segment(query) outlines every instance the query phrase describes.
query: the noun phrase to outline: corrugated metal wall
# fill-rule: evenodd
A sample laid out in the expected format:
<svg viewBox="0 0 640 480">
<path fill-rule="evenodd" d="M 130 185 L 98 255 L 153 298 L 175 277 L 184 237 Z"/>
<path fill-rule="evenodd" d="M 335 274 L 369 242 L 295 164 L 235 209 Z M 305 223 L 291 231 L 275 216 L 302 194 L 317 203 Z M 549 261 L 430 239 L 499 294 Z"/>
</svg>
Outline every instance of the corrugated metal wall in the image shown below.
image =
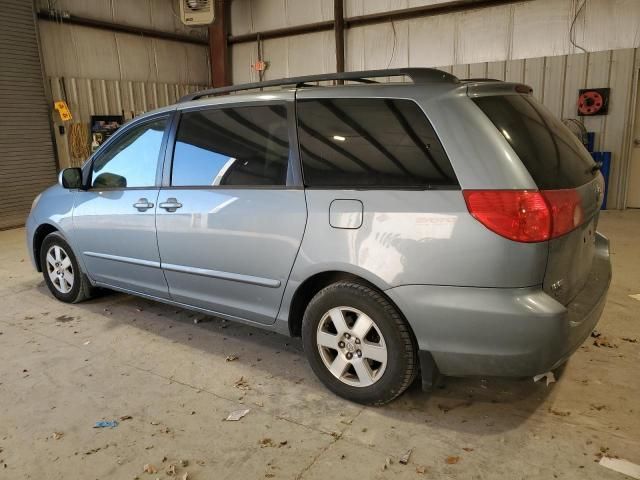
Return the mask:
<svg viewBox="0 0 640 480">
<path fill-rule="evenodd" d="M 194 91 L 206 88 L 205 84 L 198 85 L 192 84 L 188 85 L 171 83 L 122 81 L 118 80 L 100 80 L 84 78 L 74 78 L 50 77 L 49 82 L 53 98 L 66 100 L 73 116 L 73 122 L 65 122 L 67 130 L 61 135 L 58 127 L 63 124 L 54 111 L 53 118 L 60 165 L 62 168 L 81 164 L 84 158 L 73 158 L 70 150 L 68 129 L 71 123 L 82 123 L 88 125 L 91 115 L 120 115 L 124 114 L 126 120 L 145 112 L 174 103 L 182 96 Z"/>
<path fill-rule="evenodd" d="M 49 81 L 52 100 L 66 100 L 73 115 L 72 123 L 66 122 L 64 135 L 57 127 L 63 125 L 57 113 L 51 111 L 60 167 L 76 165 L 83 160 L 70 155 L 70 124 L 80 122 L 87 126 L 91 115 L 123 115 L 127 118 L 175 102 L 180 96 L 211 84 L 208 46 L 146 37 L 48 21 L 39 21 L 44 69 Z M 36 0 L 40 8 L 47 9 L 52 5 L 59 11 L 67 11 L 74 15 L 110 22 L 203 38 L 207 37 L 207 27 L 190 28 L 182 25 L 178 13 L 178 3 L 174 0 L 96 0 L 89 2 L 82 0 Z"/>
<path fill-rule="evenodd" d="M 587 0 L 574 25 L 574 41 L 590 53 L 584 54 L 570 42 L 569 31 L 583 0 L 533 0 L 533 1 L 361 27 L 346 30 L 346 70 L 359 70 L 400 67 L 435 67 L 454 64 L 453 73 L 462 77 L 487 75 L 499 79 L 523 81 L 532 85 L 536 94 L 561 118 L 574 118 L 578 88 L 611 86 L 613 95 L 609 116 L 585 119 L 586 128 L 597 132 L 598 148 L 613 151 L 613 163 L 609 197 L 609 208 L 624 206 L 630 138 L 630 104 L 635 95 L 638 56 L 635 49 L 640 47 L 640 0 Z M 333 19 L 333 0 L 232 0 L 232 34 L 240 34 Z M 335 47 L 333 31 L 263 41 L 263 59 L 270 63 L 264 79 L 335 71 Z M 444 2 L 446 0 L 345 0 L 345 17 L 354 16 Z M 257 59 L 257 44 L 245 43 L 232 46 L 233 83 L 257 81 L 257 74 L 250 67 Z"/>
<path fill-rule="evenodd" d="M 634 99 L 640 53 L 639 49 L 620 49 L 584 54 L 578 54 L 504 61 L 498 62 L 487 62 L 449 66 L 440 68 L 462 78 L 487 78 L 525 83 L 533 88 L 535 97 L 539 100 L 558 117 L 564 119 L 572 118 L 577 119 L 577 104 L 578 90 L 582 88 L 611 87 L 609 110 L 609 114 L 604 116 L 582 117 L 586 130 L 596 132 L 595 150 L 612 151 L 612 163 L 608 197 L 608 208 L 623 208 L 626 197 L 626 185 L 624 173 L 628 171 Z"/>
<path fill-rule="evenodd" d="M 48 107 L 45 93 L 32 3 L 19 0 L 1 0 L 2 13 L 0 20 L 0 229 L 23 225 L 32 202 L 38 193 L 55 181 L 56 169 L 50 126 L 48 120 Z"/>
</svg>

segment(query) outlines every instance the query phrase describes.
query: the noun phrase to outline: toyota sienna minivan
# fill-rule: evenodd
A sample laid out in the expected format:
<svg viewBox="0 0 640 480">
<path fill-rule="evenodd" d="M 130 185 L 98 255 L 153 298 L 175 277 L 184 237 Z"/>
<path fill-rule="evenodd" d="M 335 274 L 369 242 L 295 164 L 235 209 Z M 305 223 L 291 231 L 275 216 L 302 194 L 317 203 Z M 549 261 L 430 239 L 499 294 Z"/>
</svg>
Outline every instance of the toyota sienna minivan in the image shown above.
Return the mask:
<svg viewBox="0 0 640 480">
<path fill-rule="evenodd" d="M 302 77 L 201 91 L 184 98 L 174 105 L 141 115 L 116 132 L 82 167 L 62 170 L 57 184 L 36 197 L 27 224 L 27 242 L 33 263 L 57 300 L 75 303 L 90 297 L 94 288 L 103 287 L 300 337 L 314 374 L 333 392 L 356 402 L 381 405 L 399 396 L 420 374 L 424 388 L 432 387 L 437 375 L 533 376 L 560 367 L 590 334 L 603 310 L 611 275 L 608 240 L 596 231 L 604 186 L 600 170 L 576 136 L 534 99 L 526 85 L 487 80 L 463 80 L 433 69 L 395 69 Z M 401 82 L 376 82 L 390 76 L 402 76 Z"/>
</svg>

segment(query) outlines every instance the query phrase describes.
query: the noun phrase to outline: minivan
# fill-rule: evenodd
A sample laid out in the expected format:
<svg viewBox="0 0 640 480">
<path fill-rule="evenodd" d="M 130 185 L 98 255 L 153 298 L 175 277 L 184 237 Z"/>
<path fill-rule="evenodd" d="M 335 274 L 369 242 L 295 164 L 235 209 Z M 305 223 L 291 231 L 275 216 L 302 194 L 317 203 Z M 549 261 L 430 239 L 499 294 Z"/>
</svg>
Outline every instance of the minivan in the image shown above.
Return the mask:
<svg viewBox="0 0 640 480">
<path fill-rule="evenodd" d="M 596 230 L 605 187 L 599 168 L 577 137 L 537 101 L 526 85 L 483 79 L 462 80 L 436 69 L 413 68 L 316 75 L 206 90 L 189 95 L 176 104 L 141 115 L 113 134 L 81 167 L 62 170 L 58 183 L 35 198 L 27 223 L 27 243 L 34 265 L 57 300 L 74 303 L 88 298 L 97 286 L 300 337 L 312 370 L 331 391 L 355 402 L 379 405 L 395 399 L 420 375 L 424 389 L 432 388 L 439 375 L 528 377 L 551 371 L 564 363 L 592 331 L 603 309 L 611 276 L 608 240 Z"/>
</svg>

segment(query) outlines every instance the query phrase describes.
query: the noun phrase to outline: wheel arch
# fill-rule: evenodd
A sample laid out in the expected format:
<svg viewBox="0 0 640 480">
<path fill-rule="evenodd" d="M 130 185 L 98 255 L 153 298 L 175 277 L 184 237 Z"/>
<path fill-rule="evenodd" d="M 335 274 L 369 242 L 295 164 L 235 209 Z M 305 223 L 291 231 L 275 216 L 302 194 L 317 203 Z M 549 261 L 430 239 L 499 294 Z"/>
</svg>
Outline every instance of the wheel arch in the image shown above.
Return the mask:
<svg viewBox="0 0 640 480">
<path fill-rule="evenodd" d="M 298 286 L 293 295 L 289 305 L 287 322 L 290 336 L 295 337 L 301 337 L 302 321 L 306 307 L 313 297 L 321 290 L 329 285 L 341 281 L 352 281 L 369 287 L 375 290 L 385 297 L 386 300 L 393 305 L 408 325 L 412 335 L 415 341 L 415 335 L 403 313 L 398 306 L 384 291 L 384 289 L 361 276 L 350 272 L 338 270 L 330 270 L 316 273 L 308 277 Z"/>
<path fill-rule="evenodd" d="M 51 233 L 56 232 L 60 232 L 60 229 L 49 223 L 44 223 L 39 225 L 34 232 L 32 242 L 33 255 L 36 268 L 38 272 L 42 272 L 42 267 L 40 259 L 40 250 L 43 242 L 46 237 Z"/>
</svg>

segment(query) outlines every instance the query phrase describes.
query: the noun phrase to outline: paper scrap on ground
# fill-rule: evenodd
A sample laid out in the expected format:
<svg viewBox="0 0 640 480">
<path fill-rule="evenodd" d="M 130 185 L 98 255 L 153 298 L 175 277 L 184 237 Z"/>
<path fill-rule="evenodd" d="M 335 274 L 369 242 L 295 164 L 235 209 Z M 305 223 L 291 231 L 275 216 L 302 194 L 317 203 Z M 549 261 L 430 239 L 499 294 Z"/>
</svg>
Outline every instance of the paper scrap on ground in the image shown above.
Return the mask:
<svg viewBox="0 0 640 480">
<path fill-rule="evenodd" d="M 638 294 L 633 294 L 629 295 L 630 298 L 640 301 L 640 293 Z"/>
<path fill-rule="evenodd" d="M 237 410 L 230 413 L 226 419 L 228 421 L 237 421 L 244 417 L 245 416 L 250 412 L 250 409 L 244 409 L 240 410 Z"/>
<path fill-rule="evenodd" d="M 552 383 L 556 382 L 555 376 L 553 372 L 550 371 L 545 373 L 537 375 L 533 377 L 534 382 L 538 382 L 540 380 L 544 378 L 546 378 L 546 384 L 547 386 Z"/>
<path fill-rule="evenodd" d="M 604 456 L 600 459 L 599 464 L 602 466 L 623 474 L 628 476 L 632 478 L 640 480 L 640 465 L 638 465 L 623 459 L 617 459 Z"/>
<path fill-rule="evenodd" d="M 111 420 L 113 421 L 98 421 L 94 426 L 94 428 L 106 428 L 108 427 L 113 428 L 118 426 L 118 422 L 115 420 Z"/>
</svg>

